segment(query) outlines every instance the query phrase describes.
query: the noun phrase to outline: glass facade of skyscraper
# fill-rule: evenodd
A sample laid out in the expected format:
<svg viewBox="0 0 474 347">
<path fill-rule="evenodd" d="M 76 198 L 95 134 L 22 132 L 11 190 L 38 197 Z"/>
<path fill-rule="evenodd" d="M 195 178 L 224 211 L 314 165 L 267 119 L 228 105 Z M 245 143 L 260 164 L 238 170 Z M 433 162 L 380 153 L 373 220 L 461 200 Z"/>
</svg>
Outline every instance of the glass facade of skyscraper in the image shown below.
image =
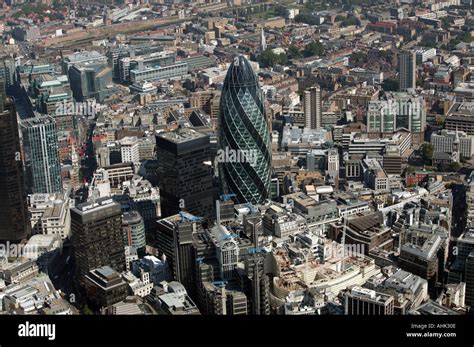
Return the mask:
<svg viewBox="0 0 474 347">
<path fill-rule="evenodd" d="M 261 203 L 270 196 L 271 164 L 270 135 L 264 105 L 264 99 L 255 74 L 249 62 L 242 56 L 237 56 L 230 66 L 225 79 L 220 102 L 219 135 L 219 151 L 232 154 L 219 161 L 220 174 L 224 192 L 236 194 L 235 199 L 239 202 Z"/>
<path fill-rule="evenodd" d="M 62 188 L 61 169 L 60 165 L 58 140 L 55 120 L 50 116 L 42 116 L 24 120 L 21 123 L 26 170 L 28 182 L 28 186 L 31 193 L 48 193 L 61 192 Z"/>
</svg>

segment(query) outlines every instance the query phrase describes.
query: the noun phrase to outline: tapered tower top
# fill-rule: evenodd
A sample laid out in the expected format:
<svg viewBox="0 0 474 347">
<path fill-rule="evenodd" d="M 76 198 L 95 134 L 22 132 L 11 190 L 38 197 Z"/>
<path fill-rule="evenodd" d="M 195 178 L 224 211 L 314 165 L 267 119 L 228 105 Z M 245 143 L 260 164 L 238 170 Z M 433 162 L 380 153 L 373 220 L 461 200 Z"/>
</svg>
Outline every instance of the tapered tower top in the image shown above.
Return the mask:
<svg viewBox="0 0 474 347">
<path fill-rule="evenodd" d="M 240 55 L 234 57 L 233 61 L 228 70 L 224 83 L 224 85 L 241 86 L 249 86 L 256 85 L 258 82 L 255 73 L 247 59 L 244 56 Z"/>
</svg>

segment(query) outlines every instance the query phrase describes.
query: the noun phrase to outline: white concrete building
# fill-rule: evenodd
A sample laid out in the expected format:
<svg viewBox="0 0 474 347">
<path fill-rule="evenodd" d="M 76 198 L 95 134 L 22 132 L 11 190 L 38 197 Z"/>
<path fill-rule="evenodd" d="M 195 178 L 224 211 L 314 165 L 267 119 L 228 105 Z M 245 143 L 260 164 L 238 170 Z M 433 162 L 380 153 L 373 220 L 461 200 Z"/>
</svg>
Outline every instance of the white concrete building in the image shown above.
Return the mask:
<svg viewBox="0 0 474 347">
<path fill-rule="evenodd" d="M 133 136 L 129 137 L 125 137 L 120 141 L 121 145 L 121 150 L 122 162 L 125 163 L 131 162 L 136 163 L 140 162 L 139 146 L 139 142 L 137 137 L 136 136 Z"/>
<path fill-rule="evenodd" d="M 149 273 L 145 272 L 141 272 L 140 278 L 136 277 L 132 272 L 123 272 L 122 276 L 129 287 L 134 296 L 144 297 L 150 294 L 154 286 L 152 282 L 150 282 L 150 278 Z"/>
<path fill-rule="evenodd" d="M 458 132 L 444 129 L 439 132 L 439 133 L 431 135 L 430 143 L 434 146 L 434 151 L 439 152 L 452 153 L 455 141 L 457 136 L 459 143 L 459 151 L 462 156 L 466 158 L 471 158 L 474 153 L 474 136 L 465 134 L 465 132 L 459 131 Z"/>
<path fill-rule="evenodd" d="M 427 49 L 422 49 L 416 50 L 416 60 L 417 64 L 421 64 L 432 58 L 436 56 L 437 50 L 436 52 L 436 48 L 429 48 Z"/>
<path fill-rule="evenodd" d="M 70 233 L 70 200 L 67 194 L 54 193 L 52 194 L 32 194 L 28 196 L 28 209 L 31 214 L 31 226 L 33 234 L 60 235 L 61 239 L 66 239 Z"/>
<path fill-rule="evenodd" d="M 333 149 L 333 150 L 328 151 L 327 158 L 328 168 L 327 166 L 328 173 L 329 175 L 334 176 L 338 176 L 339 172 L 339 155 L 337 149 Z"/>
</svg>

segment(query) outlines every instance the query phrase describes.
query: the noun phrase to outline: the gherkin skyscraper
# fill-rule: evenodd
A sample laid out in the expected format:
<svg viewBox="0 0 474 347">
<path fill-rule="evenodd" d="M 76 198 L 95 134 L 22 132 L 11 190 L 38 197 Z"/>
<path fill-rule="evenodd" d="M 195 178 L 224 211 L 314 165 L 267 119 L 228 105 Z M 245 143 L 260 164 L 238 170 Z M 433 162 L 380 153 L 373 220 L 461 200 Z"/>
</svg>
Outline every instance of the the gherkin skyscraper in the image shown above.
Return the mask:
<svg viewBox="0 0 474 347">
<path fill-rule="evenodd" d="M 229 68 L 224 83 L 220 103 L 219 128 L 219 145 L 218 162 L 223 191 L 227 193 L 235 194 L 235 200 L 240 203 L 250 202 L 254 204 L 261 203 L 270 196 L 271 168 L 271 157 L 270 136 L 264 104 L 264 98 L 256 76 L 251 66 L 245 57 L 237 55 Z"/>
</svg>

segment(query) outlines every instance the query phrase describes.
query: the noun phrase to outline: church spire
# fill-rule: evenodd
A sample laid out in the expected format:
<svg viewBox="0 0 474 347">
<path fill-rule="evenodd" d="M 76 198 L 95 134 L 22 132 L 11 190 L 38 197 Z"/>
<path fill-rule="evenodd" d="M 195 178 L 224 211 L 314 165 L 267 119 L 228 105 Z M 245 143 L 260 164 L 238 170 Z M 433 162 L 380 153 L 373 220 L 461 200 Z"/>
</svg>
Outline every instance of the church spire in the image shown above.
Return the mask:
<svg viewBox="0 0 474 347">
<path fill-rule="evenodd" d="M 262 27 L 261 32 L 261 47 L 262 51 L 266 50 L 267 46 L 265 36 L 264 30 Z"/>
</svg>

